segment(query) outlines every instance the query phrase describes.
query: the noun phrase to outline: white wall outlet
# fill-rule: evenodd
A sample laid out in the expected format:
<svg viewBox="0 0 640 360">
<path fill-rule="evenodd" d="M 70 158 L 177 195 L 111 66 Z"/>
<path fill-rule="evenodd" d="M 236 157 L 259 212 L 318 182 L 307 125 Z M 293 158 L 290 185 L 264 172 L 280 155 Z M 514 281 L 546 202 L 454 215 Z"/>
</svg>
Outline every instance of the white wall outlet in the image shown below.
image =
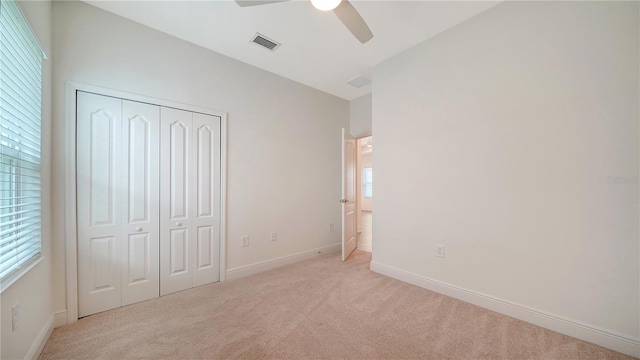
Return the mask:
<svg viewBox="0 0 640 360">
<path fill-rule="evenodd" d="M 14 304 L 12 307 L 12 331 L 16 331 L 18 329 L 19 323 L 19 304 Z"/>
<path fill-rule="evenodd" d="M 270 240 L 272 241 L 276 241 L 276 232 L 271 232 L 270 235 Z"/>
<path fill-rule="evenodd" d="M 329 227 L 330 231 L 334 231 L 335 227 L 334 229 L 334 225 L 332 222 Z"/>
<path fill-rule="evenodd" d="M 445 256 L 445 246 L 441 244 L 437 244 L 435 247 L 435 254 L 437 257 L 444 258 Z"/>
<path fill-rule="evenodd" d="M 249 246 L 249 236 L 244 235 L 246 236 L 241 236 L 241 246 L 244 247 Z"/>
</svg>

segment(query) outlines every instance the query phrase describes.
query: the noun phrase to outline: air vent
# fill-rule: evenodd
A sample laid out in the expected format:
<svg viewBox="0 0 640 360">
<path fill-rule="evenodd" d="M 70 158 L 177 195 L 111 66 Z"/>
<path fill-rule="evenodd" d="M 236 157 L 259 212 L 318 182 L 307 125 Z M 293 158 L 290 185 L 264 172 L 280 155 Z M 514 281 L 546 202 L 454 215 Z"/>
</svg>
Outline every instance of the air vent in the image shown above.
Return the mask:
<svg viewBox="0 0 640 360">
<path fill-rule="evenodd" d="M 361 88 L 371 83 L 371 80 L 367 78 L 363 75 L 358 75 L 358 76 L 348 81 L 347 83 L 357 88 Z"/>
<path fill-rule="evenodd" d="M 278 48 L 281 44 L 273 40 L 268 38 L 260 33 L 256 33 L 252 40 L 252 42 L 265 48 L 271 51 L 273 51 Z"/>
</svg>

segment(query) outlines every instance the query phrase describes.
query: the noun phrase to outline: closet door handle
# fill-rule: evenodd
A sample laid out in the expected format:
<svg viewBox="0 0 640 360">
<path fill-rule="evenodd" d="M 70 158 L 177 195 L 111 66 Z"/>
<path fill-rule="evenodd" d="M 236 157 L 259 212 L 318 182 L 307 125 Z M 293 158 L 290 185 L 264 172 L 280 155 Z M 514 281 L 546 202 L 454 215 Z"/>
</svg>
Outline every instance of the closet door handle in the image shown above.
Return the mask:
<svg viewBox="0 0 640 360">
<path fill-rule="evenodd" d="M 142 231 L 142 228 L 140 227 L 136 227 L 135 231 L 136 230 L 138 232 Z"/>
<path fill-rule="evenodd" d="M 178 226 L 182 226 L 182 223 L 181 222 L 177 222 L 176 225 L 176 226 L 180 227 Z"/>
</svg>

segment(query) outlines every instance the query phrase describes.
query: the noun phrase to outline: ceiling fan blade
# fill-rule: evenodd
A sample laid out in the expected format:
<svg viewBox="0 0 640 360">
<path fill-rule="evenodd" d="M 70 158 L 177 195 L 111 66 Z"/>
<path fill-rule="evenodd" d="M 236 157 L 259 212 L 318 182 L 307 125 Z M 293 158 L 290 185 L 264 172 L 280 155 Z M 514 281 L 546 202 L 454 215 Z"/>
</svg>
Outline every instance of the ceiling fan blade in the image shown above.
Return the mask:
<svg viewBox="0 0 640 360">
<path fill-rule="evenodd" d="M 352 34 L 363 44 L 370 40 L 373 36 L 372 32 L 364 20 L 353 6 L 348 0 L 343 0 L 333 11 Z"/>
<path fill-rule="evenodd" d="M 236 3 L 241 7 L 246 7 L 262 5 L 287 1 L 289 0 L 235 0 Z"/>
</svg>

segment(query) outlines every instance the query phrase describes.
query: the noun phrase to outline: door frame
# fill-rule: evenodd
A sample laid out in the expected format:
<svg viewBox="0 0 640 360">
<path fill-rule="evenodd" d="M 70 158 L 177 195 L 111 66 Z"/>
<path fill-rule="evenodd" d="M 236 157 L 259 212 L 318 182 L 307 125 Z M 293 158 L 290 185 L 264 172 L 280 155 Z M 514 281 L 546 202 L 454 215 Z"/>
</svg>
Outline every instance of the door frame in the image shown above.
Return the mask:
<svg viewBox="0 0 640 360">
<path fill-rule="evenodd" d="M 76 163 L 76 91 L 82 91 L 129 100 L 201 113 L 221 117 L 221 174 L 220 245 L 220 282 L 225 281 L 226 271 L 226 221 L 227 199 L 227 113 L 221 111 L 130 93 L 86 84 L 77 82 L 67 81 L 65 85 L 65 116 L 64 120 L 65 128 L 65 235 L 66 295 L 66 324 L 78 321 L 78 291 L 77 232 Z"/>
</svg>

